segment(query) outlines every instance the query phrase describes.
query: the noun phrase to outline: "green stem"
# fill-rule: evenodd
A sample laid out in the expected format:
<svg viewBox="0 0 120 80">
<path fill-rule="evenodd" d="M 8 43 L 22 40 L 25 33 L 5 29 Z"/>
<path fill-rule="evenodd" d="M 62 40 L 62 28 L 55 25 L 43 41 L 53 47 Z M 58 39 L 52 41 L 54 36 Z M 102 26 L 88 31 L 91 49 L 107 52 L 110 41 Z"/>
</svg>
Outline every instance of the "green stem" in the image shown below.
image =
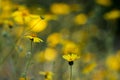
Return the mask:
<svg viewBox="0 0 120 80">
<path fill-rule="evenodd" d="M 72 80 L 72 66 L 70 66 L 70 80 Z"/>
<path fill-rule="evenodd" d="M 32 49 L 33 41 L 31 39 L 31 54 L 28 55 L 28 59 L 26 64 L 25 75 L 25 80 L 27 80 L 27 73 L 29 69 L 31 63 L 32 57 Z"/>
</svg>

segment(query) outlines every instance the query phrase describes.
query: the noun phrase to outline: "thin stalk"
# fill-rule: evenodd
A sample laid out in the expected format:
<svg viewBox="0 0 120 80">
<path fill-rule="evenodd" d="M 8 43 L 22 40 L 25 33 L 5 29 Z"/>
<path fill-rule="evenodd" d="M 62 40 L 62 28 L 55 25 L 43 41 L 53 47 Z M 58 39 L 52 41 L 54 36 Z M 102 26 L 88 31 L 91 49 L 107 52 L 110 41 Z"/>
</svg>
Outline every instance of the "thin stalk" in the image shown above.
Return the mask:
<svg viewBox="0 0 120 80">
<path fill-rule="evenodd" d="M 31 63 L 32 55 L 32 49 L 33 41 L 31 39 L 31 54 L 28 55 L 28 59 L 26 64 L 25 75 L 25 80 L 27 80 L 27 73 L 29 69 Z"/>
<path fill-rule="evenodd" d="M 72 66 L 70 66 L 70 80 L 72 80 Z"/>
</svg>

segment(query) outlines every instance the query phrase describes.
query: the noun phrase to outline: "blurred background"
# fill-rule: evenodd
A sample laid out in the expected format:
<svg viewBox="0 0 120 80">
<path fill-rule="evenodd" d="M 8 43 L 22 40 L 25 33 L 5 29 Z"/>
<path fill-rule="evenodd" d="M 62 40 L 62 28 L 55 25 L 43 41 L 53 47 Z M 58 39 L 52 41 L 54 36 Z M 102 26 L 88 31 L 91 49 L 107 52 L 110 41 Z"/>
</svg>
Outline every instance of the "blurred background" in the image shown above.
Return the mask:
<svg viewBox="0 0 120 80">
<path fill-rule="evenodd" d="M 68 52 L 71 52 L 75 50 L 75 54 L 80 55 L 80 59 L 74 61 L 72 72 L 72 76 L 73 80 L 120 80 L 120 41 L 120 4 L 119 0 L 0 0 L 0 80 L 23 80 L 24 75 L 25 67 L 28 61 L 28 57 L 32 54 L 32 58 L 31 63 L 27 72 L 27 80 L 70 80 L 69 77 L 70 72 L 68 62 L 61 57 Z M 44 41 L 40 43 L 33 43 L 32 48 L 33 48 L 31 53 L 31 49 L 30 40 L 24 36 L 29 35 L 30 34 L 35 34 Z M 48 79 L 45 77 L 46 75 L 50 77 Z"/>
</svg>

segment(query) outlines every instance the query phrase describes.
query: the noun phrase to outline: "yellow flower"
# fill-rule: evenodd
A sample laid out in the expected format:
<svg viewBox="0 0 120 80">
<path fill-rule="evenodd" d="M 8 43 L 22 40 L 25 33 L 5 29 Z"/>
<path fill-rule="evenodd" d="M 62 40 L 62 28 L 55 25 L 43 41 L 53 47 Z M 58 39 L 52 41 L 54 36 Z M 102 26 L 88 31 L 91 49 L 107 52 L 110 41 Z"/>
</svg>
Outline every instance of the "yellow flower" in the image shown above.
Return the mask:
<svg viewBox="0 0 120 80">
<path fill-rule="evenodd" d="M 34 56 L 34 57 L 35 62 L 39 62 L 37 63 L 41 62 L 45 62 L 46 61 L 44 55 L 44 51 L 39 51 L 41 52 L 37 52 Z"/>
<path fill-rule="evenodd" d="M 60 43 L 61 39 L 61 34 L 59 33 L 54 33 L 50 35 L 49 35 L 47 39 L 48 45 L 52 47 L 53 47 Z"/>
<path fill-rule="evenodd" d="M 56 15 L 50 14 L 45 14 L 44 16 L 46 21 L 55 20 L 59 19 L 58 18 Z"/>
<path fill-rule="evenodd" d="M 52 4 L 51 8 L 50 8 L 52 13 L 57 14 L 66 14 L 70 13 L 70 8 L 67 4 L 63 3 L 55 3 L 53 4 Z"/>
<path fill-rule="evenodd" d="M 63 58 L 69 62 L 74 61 L 80 58 L 81 57 L 76 54 L 71 53 L 63 55 Z"/>
<path fill-rule="evenodd" d="M 33 17 L 31 21 L 28 22 L 28 26 L 30 27 L 31 31 L 36 32 L 40 32 L 44 30 L 47 26 L 47 21 L 40 18 L 41 17 L 36 15 L 35 17 L 35 15 L 31 15 L 31 17 Z"/>
<path fill-rule="evenodd" d="M 112 55 L 111 55 L 107 57 L 106 62 L 106 66 L 111 70 L 117 71 L 120 70 L 120 63 L 117 57 L 118 56 Z"/>
<path fill-rule="evenodd" d="M 56 60 L 55 59 L 57 55 L 57 51 L 53 48 L 49 47 L 44 50 L 36 53 L 34 57 L 35 61 L 38 62 L 43 62 Z"/>
<path fill-rule="evenodd" d="M 67 41 L 64 41 L 62 42 L 63 46 L 63 52 L 64 54 L 73 53 L 77 54 L 79 52 L 78 45 L 71 41 L 65 40 Z"/>
<path fill-rule="evenodd" d="M 99 4 L 105 6 L 110 6 L 112 4 L 111 0 L 95 0 L 97 4 Z"/>
<path fill-rule="evenodd" d="M 53 73 L 51 72 L 39 72 L 40 75 L 44 75 L 45 76 L 45 80 L 52 80 Z"/>
<path fill-rule="evenodd" d="M 26 38 L 28 38 L 34 42 L 37 43 L 38 42 L 42 42 L 44 41 L 36 36 L 38 35 L 32 34 L 31 35 L 27 35 Z"/>
<path fill-rule="evenodd" d="M 109 12 L 104 15 L 104 18 L 108 20 L 111 20 L 120 18 L 120 10 L 113 10 Z"/>
<path fill-rule="evenodd" d="M 79 14 L 75 17 L 74 22 L 79 25 L 84 25 L 87 21 L 87 16 L 85 14 L 81 13 L 82 14 Z"/>
<path fill-rule="evenodd" d="M 20 6 L 17 11 L 16 11 L 12 14 L 12 18 L 15 19 L 13 20 L 19 24 L 23 24 L 22 25 L 30 21 L 31 19 L 29 11 L 27 10 L 25 6 Z"/>
<path fill-rule="evenodd" d="M 46 50 L 44 52 L 44 56 L 47 61 L 52 61 L 56 58 L 57 54 L 57 51 L 53 48 L 46 48 Z"/>
<path fill-rule="evenodd" d="M 31 28 L 29 29 L 34 32 L 39 32 L 44 30 L 47 26 L 47 21 L 42 19 L 42 17 L 41 19 L 39 15 L 31 14 L 29 12 L 25 7 L 21 7 L 11 15 L 13 16 L 12 17 L 15 22 L 21 25 L 26 25 L 30 28 L 27 29 Z"/>
</svg>

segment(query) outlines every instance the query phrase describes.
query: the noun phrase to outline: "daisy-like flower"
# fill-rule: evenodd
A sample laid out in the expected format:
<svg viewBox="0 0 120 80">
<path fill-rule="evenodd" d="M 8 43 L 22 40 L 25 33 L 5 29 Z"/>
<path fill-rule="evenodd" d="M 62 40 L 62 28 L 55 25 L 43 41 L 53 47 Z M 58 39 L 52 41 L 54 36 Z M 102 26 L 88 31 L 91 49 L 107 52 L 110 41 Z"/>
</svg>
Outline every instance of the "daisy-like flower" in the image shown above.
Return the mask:
<svg viewBox="0 0 120 80">
<path fill-rule="evenodd" d="M 70 64 L 72 66 L 74 61 L 80 58 L 80 56 L 76 54 L 72 53 L 68 53 L 68 54 L 63 55 L 63 58 L 69 62 L 69 66 Z"/>
<path fill-rule="evenodd" d="M 44 75 L 45 79 L 46 80 L 52 80 L 53 73 L 49 71 L 45 72 L 39 72 L 40 75 Z"/>
<path fill-rule="evenodd" d="M 64 54 L 63 57 L 66 61 L 67 60 L 70 67 L 70 80 L 72 80 L 72 65 L 75 63 L 73 62 L 81 57 L 74 53 L 66 53 L 68 54 Z"/>
<path fill-rule="evenodd" d="M 36 36 L 38 35 L 34 34 L 30 34 L 32 35 L 27 35 L 26 38 L 27 38 L 34 42 L 34 43 L 43 42 L 43 40 Z"/>
</svg>

